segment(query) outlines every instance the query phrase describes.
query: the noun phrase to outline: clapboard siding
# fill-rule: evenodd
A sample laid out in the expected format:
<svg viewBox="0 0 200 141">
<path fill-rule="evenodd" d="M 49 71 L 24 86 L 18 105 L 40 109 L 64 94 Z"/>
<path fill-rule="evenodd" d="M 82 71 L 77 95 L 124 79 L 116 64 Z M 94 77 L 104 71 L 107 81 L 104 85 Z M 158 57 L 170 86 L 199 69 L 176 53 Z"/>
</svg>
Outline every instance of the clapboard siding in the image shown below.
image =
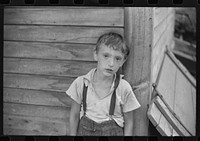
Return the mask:
<svg viewBox="0 0 200 141">
<path fill-rule="evenodd" d="M 119 33 L 123 35 L 123 28 L 101 27 L 81 27 L 61 26 L 42 26 L 36 25 L 38 26 L 32 25 L 28 25 L 30 26 L 24 25 L 5 25 L 4 28 L 4 40 L 9 41 L 18 41 L 16 40 L 23 41 L 32 41 L 39 42 L 37 41 L 44 42 L 55 42 L 74 43 L 96 43 L 98 37 L 104 33 L 111 31 L 113 31 Z"/>
<path fill-rule="evenodd" d="M 45 25 L 69 25 L 90 26 L 124 26 L 124 22 L 123 15 L 124 17 L 124 12 L 123 8 L 100 8 L 102 9 L 94 8 L 89 8 L 85 9 L 81 8 L 77 9 L 67 7 L 49 8 L 47 9 L 43 7 L 29 8 L 31 9 L 20 7 L 21 8 L 14 7 L 16 8 L 9 8 L 5 9 L 4 14 L 5 14 L 4 19 L 4 24 L 23 24 L 30 25 L 34 24 Z M 112 18 L 109 16 L 112 15 Z"/>
<path fill-rule="evenodd" d="M 33 74 L 40 74 L 49 75 L 62 76 L 67 77 L 65 76 L 73 77 L 77 77 L 81 75 L 83 75 L 90 71 L 90 70 L 96 66 L 96 62 L 84 62 L 78 61 L 80 62 L 74 61 L 66 61 L 48 60 L 28 59 L 8 58 L 4 58 L 4 72 L 14 73 Z"/>
<path fill-rule="evenodd" d="M 61 121 L 62 120 L 44 118 L 40 117 L 24 116 L 10 115 L 4 114 L 3 118 L 4 120 L 4 125 L 3 125 L 6 130 L 5 129 L 5 134 L 12 135 L 42 135 L 60 135 L 68 133 L 67 126 L 69 126 L 67 122 L 65 120 Z"/>
<path fill-rule="evenodd" d="M 85 44 L 76 44 L 56 43 L 51 43 L 25 42 L 11 41 L 13 42 L 5 41 L 4 44 L 4 57 L 10 57 L 29 58 L 36 58 L 45 59 L 64 60 L 73 60 L 90 61 L 94 61 L 93 56 L 93 51 L 95 47 L 95 45 Z"/>
<path fill-rule="evenodd" d="M 4 73 L 3 80 L 4 78 L 3 83 L 4 87 L 21 88 L 28 89 L 41 90 L 45 90 L 61 92 L 65 92 L 68 88 L 72 82 L 75 78 L 67 77 L 57 77 L 53 76 L 37 75 L 32 75 L 18 74 Z"/>
<path fill-rule="evenodd" d="M 39 117 L 41 117 L 49 119 L 54 119 L 68 121 L 69 119 L 69 113 L 70 108 L 69 107 L 65 107 L 49 106 L 42 106 L 38 105 L 24 104 L 10 103 L 4 102 L 4 108 L 3 110 L 4 114 L 16 115 L 21 116 Z"/>
<path fill-rule="evenodd" d="M 6 87 L 6 88 L 3 89 L 3 102 L 21 103 L 24 104 L 40 105 L 51 106 L 61 106 L 70 107 L 71 105 L 71 98 L 67 96 L 64 92 L 60 92 L 40 90 L 35 90 L 27 89 Z"/>
<path fill-rule="evenodd" d="M 124 36 L 124 8 L 112 7 L 43 7 L 6 7 L 4 10 L 4 61 L 3 77 L 4 117 L 4 134 L 15 135 L 65 135 L 69 133 L 69 117 L 71 102 L 71 98 L 64 93 L 69 87 L 73 81 L 78 76 L 86 74 L 92 68 L 96 67 L 96 62 L 93 58 L 93 53 L 97 39 L 101 35 L 106 32 L 114 31 Z"/>
</svg>

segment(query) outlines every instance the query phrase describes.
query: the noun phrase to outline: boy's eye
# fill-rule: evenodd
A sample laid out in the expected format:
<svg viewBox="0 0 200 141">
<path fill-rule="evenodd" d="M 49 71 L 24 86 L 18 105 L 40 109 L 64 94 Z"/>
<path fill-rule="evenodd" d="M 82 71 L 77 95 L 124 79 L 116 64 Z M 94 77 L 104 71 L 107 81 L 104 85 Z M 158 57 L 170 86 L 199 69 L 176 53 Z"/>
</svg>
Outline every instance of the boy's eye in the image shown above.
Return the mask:
<svg viewBox="0 0 200 141">
<path fill-rule="evenodd" d="M 122 58 L 120 57 L 116 57 L 117 62 L 118 61 L 122 60 Z"/>
<path fill-rule="evenodd" d="M 102 55 L 106 58 L 108 58 L 108 55 L 106 54 Z"/>
</svg>

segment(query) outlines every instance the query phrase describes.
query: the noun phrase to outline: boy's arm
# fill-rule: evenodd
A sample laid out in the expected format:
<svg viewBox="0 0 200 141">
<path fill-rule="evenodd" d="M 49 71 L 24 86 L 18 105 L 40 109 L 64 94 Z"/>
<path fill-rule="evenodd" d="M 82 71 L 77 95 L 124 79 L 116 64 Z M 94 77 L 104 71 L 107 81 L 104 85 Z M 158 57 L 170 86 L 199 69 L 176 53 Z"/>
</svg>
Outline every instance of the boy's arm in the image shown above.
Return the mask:
<svg viewBox="0 0 200 141">
<path fill-rule="evenodd" d="M 127 112 L 124 113 L 124 119 L 125 123 L 124 128 L 124 136 L 132 136 L 133 134 L 133 116 L 134 110 Z"/>
<path fill-rule="evenodd" d="M 75 101 L 72 99 L 71 109 L 70 114 L 70 131 L 69 135 L 74 136 L 76 136 L 77 132 L 78 124 L 79 124 L 80 114 L 80 104 L 79 104 Z"/>
</svg>

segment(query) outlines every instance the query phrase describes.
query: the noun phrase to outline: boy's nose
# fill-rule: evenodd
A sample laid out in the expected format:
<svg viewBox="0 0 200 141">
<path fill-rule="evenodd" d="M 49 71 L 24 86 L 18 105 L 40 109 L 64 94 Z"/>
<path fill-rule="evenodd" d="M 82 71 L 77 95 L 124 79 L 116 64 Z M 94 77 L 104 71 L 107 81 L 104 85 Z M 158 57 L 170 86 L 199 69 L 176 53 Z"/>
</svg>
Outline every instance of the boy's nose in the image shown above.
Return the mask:
<svg viewBox="0 0 200 141">
<path fill-rule="evenodd" d="M 114 66 L 114 59 L 111 58 L 109 61 L 109 66 L 112 66 L 110 67 Z"/>
</svg>

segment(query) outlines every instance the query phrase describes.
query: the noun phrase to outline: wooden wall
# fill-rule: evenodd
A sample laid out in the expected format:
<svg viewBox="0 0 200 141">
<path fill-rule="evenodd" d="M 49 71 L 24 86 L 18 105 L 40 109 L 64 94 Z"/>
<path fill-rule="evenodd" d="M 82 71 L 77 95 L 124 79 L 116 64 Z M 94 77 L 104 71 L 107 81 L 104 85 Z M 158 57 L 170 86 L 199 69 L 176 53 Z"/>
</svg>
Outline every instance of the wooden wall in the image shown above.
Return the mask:
<svg viewBox="0 0 200 141">
<path fill-rule="evenodd" d="M 4 14 L 4 44 L 3 93 L 3 110 L 4 114 L 3 123 L 4 134 L 9 135 L 64 135 L 68 134 L 69 122 L 70 98 L 66 96 L 65 92 L 73 80 L 78 76 L 86 73 L 92 68 L 96 66 L 96 62 L 94 62 L 92 54 L 97 38 L 102 34 L 109 31 L 113 31 L 124 34 L 124 8 L 114 8 L 70 7 L 5 7 Z"/>
<path fill-rule="evenodd" d="M 161 64 L 162 61 L 164 56 L 164 53 L 166 49 L 166 47 L 173 48 L 174 44 L 173 37 L 174 31 L 175 13 L 174 8 L 160 8 L 155 7 L 157 8 L 153 8 L 153 28 L 154 32 L 153 32 L 152 51 L 152 83 L 154 83 L 156 81 Z"/>
</svg>

